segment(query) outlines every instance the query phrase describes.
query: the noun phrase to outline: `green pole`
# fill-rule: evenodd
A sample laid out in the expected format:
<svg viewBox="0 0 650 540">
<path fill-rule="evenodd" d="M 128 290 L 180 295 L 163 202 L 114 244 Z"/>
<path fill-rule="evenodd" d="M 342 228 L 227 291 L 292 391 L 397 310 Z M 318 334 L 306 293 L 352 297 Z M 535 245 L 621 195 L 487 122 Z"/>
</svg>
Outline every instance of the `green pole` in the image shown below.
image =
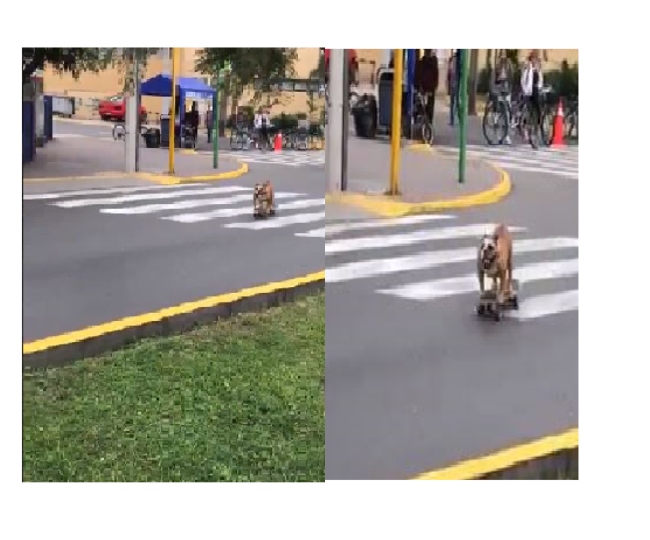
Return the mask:
<svg viewBox="0 0 650 540">
<path fill-rule="evenodd" d="M 217 80 L 217 84 L 215 86 L 215 95 L 213 103 L 213 135 L 212 133 L 213 141 L 213 168 L 216 169 L 218 168 L 218 147 L 219 133 L 218 129 L 219 117 L 219 71 L 217 71 L 216 76 Z"/>
<path fill-rule="evenodd" d="M 468 97 L 467 93 L 468 71 L 468 54 L 469 50 L 463 49 L 459 51 L 461 55 L 461 68 L 459 94 L 460 119 L 459 140 L 459 183 L 465 183 L 466 161 L 467 131 Z"/>
</svg>

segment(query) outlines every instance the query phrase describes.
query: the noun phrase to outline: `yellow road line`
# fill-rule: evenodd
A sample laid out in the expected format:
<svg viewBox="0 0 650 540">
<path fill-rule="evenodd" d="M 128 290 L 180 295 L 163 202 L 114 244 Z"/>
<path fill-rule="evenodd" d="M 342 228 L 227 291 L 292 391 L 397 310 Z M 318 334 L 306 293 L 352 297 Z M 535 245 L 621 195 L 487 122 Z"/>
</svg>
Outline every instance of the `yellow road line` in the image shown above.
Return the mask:
<svg viewBox="0 0 650 540">
<path fill-rule="evenodd" d="M 480 478 L 488 474 L 503 470 L 520 463 L 547 456 L 560 451 L 578 448 L 579 441 L 577 428 L 559 434 L 542 438 L 488 455 L 474 459 L 467 460 L 448 467 L 420 474 L 413 480 L 468 480 Z"/>
<path fill-rule="evenodd" d="M 272 282 L 244 289 L 234 292 L 209 297 L 196 301 L 185 303 L 153 312 L 121 319 L 54 336 L 48 337 L 23 344 L 23 354 L 28 355 L 56 347 L 72 344 L 130 328 L 141 326 L 179 315 L 188 314 L 200 309 L 212 308 L 221 305 L 262 294 L 295 288 L 299 286 L 317 282 L 325 279 L 325 270 L 279 282 Z"/>
</svg>

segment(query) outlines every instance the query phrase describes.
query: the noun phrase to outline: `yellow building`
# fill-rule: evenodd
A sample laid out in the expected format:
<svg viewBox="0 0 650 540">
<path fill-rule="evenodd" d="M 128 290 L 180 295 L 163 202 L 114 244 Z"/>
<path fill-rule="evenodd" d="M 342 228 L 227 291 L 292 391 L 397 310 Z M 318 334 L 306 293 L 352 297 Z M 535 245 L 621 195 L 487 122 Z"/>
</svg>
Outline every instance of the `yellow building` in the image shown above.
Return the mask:
<svg viewBox="0 0 650 540">
<path fill-rule="evenodd" d="M 97 105 L 100 100 L 120 93 L 123 88 L 124 72 L 119 67 L 111 67 L 98 73 L 82 73 L 76 81 L 70 73 L 59 74 L 47 67 L 44 74 L 44 87 L 47 94 L 76 97 L 76 118 L 97 118 Z M 273 96 L 272 102 L 277 102 L 272 108 L 272 114 L 304 112 L 309 112 L 308 97 L 305 93 L 283 93 Z M 294 63 L 295 78 L 307 78 L 312 70 L 318 66 L 319 48 L 298 48 L 298 60 Z M 198 49 L 187 48 L 181 49 L 179 76 L 200 77 L 208 81 L 209 77 L 195 71 L 196 56 Z M 146 67 L 146 71 L 143 76 L 146 79 L 163 72 L 165 49 L 158 54 L 149 58 Z M 155 118 L 162 110 L 163 98 L 145 96 L 142 101 L 149 114 Z M 240 101 L 240 105 L 247 105 L 253 99 L 253 92 L 245 92 Z"/>
</svg>

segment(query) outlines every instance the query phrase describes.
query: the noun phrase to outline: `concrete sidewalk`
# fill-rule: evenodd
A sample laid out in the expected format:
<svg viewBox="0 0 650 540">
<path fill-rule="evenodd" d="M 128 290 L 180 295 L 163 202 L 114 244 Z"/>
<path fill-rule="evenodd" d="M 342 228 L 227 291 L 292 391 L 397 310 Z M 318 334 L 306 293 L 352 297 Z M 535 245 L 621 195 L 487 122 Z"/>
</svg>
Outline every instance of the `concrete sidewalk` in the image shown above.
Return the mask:
<svg viewBox="0 0 650 540">
<path fill-rule="evenodd" d="M 30 181 L 44 181 L 48 179 L 64 179 L 103 176 L 121 177 L 125 174 L 124 143 L 88 138 L 62 138 L 51 141 L 38 152 L 34 161 L 23 166 L 23 178 Z M 211 156 L 186 153 L 178 149 L 175 154 L 175 176 L 179 178 L 216 177 L 232 178 L 243 175 L 248 169 L 236 160 L 225 156 L 219 158 L 219 169 L 213 169 Z M 165 175 L 168 168 L 168 151 L 163 149 L 140 148 L 140 172 L 148 175 L 159 176 Z"/>
<path fill-rule="evenodd" d="M 350 139 L 348 160 L 349 172 L 347 192 L 329 195 L 328 199 L 331 203 L 348 204 L 362 210 L 386 217 L 391 217 L 447 209 L 464 208 L 497 202 L 510 192 L 510 179 L 506 172 L 484 162 L 475 160 L 467 160 L 465 182 L 459 183 L 458 158 L 441 155 L 428 147 L 404 146 L 401 153 L 399 196 L 393 197 L 384 196 L 389 187 L 390 155 L 390 145 L 385 141 Z"/>
</svg>

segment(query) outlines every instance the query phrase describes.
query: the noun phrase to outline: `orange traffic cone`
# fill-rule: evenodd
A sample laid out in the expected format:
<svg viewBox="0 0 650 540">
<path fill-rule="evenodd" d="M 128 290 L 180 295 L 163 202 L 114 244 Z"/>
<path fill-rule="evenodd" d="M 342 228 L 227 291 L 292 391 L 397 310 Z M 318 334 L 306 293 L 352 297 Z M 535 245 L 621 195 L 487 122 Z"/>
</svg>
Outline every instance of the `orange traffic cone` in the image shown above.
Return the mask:
<svg viewBox="0 0 650 540">
<path fill-rule="evenodd" d="M 557 111 L 554 120 L 553 131 L 553 135 L 551 143 L 552 147 L 566 146 L 563 139 L 564 125 L 564 116 L 563 109 L 562 100 L 560 99 Z"/>
<path fill-rule="evenodd" d="M 281 132 L 278 132 L 274 139 L 274 152 L 281 152 L 282 150 L 282 136 Z"/>
</svg>

